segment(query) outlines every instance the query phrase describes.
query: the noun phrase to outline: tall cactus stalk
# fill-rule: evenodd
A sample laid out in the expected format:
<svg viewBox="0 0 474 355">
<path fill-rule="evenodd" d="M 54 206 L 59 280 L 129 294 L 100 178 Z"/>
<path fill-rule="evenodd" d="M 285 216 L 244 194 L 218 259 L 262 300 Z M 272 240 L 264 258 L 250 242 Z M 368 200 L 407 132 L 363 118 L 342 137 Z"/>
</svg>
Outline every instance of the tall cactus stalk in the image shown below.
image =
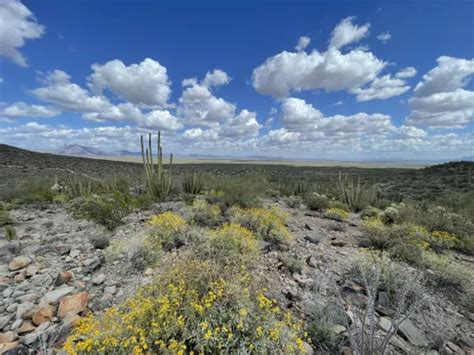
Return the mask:
<svg viewBox="0 0 474 355">
<path fill-rule="evenodd" d="M 347 174 L 342 175 L 340 171 L 337 185 L 339 196 L 340 201 L 344 203 L 353 211 L 357 211 L 361 209 L 366 201 L 364 201 L 367 197 L 368 190 L 361 184 L 360 179 L 360 174 L 358 177 L 357 182 L 349 178 Z"/>
<path fill-rule="evenodd" d="M 170 157 L 169 168 L 166 172 L 163 166 L 163 156 L 161 142 L 161 132 L 158 132 L 157 149 L 157 161 L 156 168 L 153 160 L 152 143 L 152 135 L 148 134 L 148 146 L 145 147 L 143 135 L 141 138 L 141 151 L 145 174 L 145 185 L 148 193 L 161 201 L 167 197 L 169 193 L 172 181 L 172 173 L 173 155 L 171 152 Z"/>
</svg>

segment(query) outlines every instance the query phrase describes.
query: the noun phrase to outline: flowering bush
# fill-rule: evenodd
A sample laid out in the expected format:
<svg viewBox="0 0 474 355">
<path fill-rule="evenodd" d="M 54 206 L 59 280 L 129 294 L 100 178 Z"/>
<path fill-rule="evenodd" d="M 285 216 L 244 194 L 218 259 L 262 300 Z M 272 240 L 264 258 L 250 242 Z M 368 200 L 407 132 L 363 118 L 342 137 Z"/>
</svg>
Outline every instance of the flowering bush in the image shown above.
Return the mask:
<svg viewBox="0 0 474 355">
<path fill-rule="evenodd" d="M 433 231 L 429 239 L 429 243 L 431 248 L 436 252 L 440 252 L 447 249 L 451 249 L 460 244 L 460 242 L 458 238 L 452 234 L 448 232 L 444 231 Z"/>
<path fill-rule="evenodd" d="M 337 220 L 338 221 L 342 221 L 346 220 L 349 216 L 349 213 L 345 210 L 341 208 L 333 207 L 328 209 L 327 209 L 324 214 L 325 217 L 329 219 Z"/>
<path fill-rule="evenodd" d="M 110 308 L 100 317 L 90 316 L 80 321 L 65 343 L 64 347 L 68 354 L 99 353 L 168 353 L 172 354 L 257 353 L 293 354 L 305 352 L 303 337 L 302 324 L 294 321 L 292 316 L 281 309 L 275 301 L 256 289 L 248 273 L 243 269 L 239 274 L 216 276 L 215 265 L 209 262 L 190 259 L 183 260 L 158 277 L 152 285 L 144 288 L 122 306 Z"/>
<path fill-rule="evenodd" d="M 287 243 L 291 241 L 292 236 L 286 226 L 287 219 L 288 217 L 286 213 L 276 208 L 269 209 L 261 208 L 242 209 L 237 207 L 232 207 L 228 212 L 231 222 L 240 224 L 254 232 L 259 238 L 272 243 Z"/>
<path fill-rule="evenodd" d="M 168 211 L 152 217 L 148 223 L 153 226 L 153 230 L 149 237 L 149 241 L 152 246 L 162 247 L 165 249 L 170 249 L 174 247 L 176 243 L 178 238 L 183 234 L 186 229 L 187 225 L 185 219 L 178 214 Z"/>
</svg>

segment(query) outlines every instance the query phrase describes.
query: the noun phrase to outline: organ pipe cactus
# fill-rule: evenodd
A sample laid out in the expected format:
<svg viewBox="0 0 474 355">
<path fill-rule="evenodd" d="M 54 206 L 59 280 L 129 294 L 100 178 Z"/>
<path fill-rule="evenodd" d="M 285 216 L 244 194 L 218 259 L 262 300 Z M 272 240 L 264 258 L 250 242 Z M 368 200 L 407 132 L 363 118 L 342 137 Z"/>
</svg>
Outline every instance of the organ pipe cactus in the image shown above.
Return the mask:
<svg viewBox="0 0 474 355">
<path fill-rule="evenodd" d="M 163 156 L 161 142 L 161 132 L 158 132 L 157 149 L 157 163 L 155 164 L 153 160 L 152 143 L 152 135 L 148 134 L 148 146 L 145 147 L 143 135 L 141 138 L 141 150 L 145 176 L 145 186 L 148 193 L 161 201 L 167 197 L 169 193 L 172 181 L 172 176 L 173 154 L 170 154 L 169 168 L 167 172 L 163 165 Z"/>
</svg>

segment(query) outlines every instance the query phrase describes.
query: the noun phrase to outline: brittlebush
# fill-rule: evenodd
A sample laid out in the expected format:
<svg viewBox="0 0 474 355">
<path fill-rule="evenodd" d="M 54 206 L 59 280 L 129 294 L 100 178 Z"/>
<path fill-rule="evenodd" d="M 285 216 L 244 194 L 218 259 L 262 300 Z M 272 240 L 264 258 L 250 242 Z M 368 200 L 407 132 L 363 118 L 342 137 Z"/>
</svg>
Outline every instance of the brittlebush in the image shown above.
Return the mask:
<svg viewBox="0 0 474 355">
<path fill-rule="evenodd" d="M 250 276 L 243 268 L 231 277 L 216 275 L 216 266 L 209 262 L 190 258 L 182 261 L 159 276 L 152 285 L 144 288 L 122 306 L 109 308 L 101 318 L 91 316 L 81 320 L 63 347 L 70 354 L 109 354 L 124 353 L 142 354 L 146 353 L 161 354 L 238 354 L 253 353 L 296 354 L 305 353 L 301 323 L 294 321 L 292 316 L 281 309 L 276 302 L 255 287 Z"/>
</svg>

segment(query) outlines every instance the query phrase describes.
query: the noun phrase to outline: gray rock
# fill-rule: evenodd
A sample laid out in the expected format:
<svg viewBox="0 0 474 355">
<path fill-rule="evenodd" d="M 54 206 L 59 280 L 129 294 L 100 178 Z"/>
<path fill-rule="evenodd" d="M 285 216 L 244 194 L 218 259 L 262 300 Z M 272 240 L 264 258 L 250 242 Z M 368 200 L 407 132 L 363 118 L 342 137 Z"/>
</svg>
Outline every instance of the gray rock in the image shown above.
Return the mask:
<svg viewBox="0 0 474 355">
<path fill-rule="evenodd" d="M 12 295 L 14 291 L 13 287 L 9 287 L 4 290 L 3 291 L 2 293 L 3 297 L 7 298 L 12 296 Z"/>
<path fill-rule="evenodd" d="M 320 240 L 318 237 L 310 235 L 306 235 L 305 234 L 304 239 L 307 241 L 314 244 L 319 244 Z"/>
<path fill-rule="evenodd" d="M 16 311 L 16 318 L 19 319 L 27 319 L 31 318 L 32 315 L 35 307 L 35 304 L 31 302 L 25 302 L 20 304 L 19 304 Z"/>
<path fill-rule="evenodd" d="M 78 249 L 73 249 L 75 250 L 71 250 L 70 253 L 70 257 L 74 258 L 78 257 L 81 253 L 82 252 Z"/>
<path fill-rule="evenodd" d="M 408 319 L 406 320 L 400 324 L 399 329 L 398 329 L 400 333 L 406 337 L 410 343 L 416 346 L 426 346 L 430 343 L 429 342 L 424 333 L 417 328 L 411 321 L 411 320 Z"/>
<path fill-rule="evenodd" d="M 64 285 L 54 290 L 49 292 L 44 295 L 41 302 L 51 304 L 57 303 L 61 298 L 73 292 L 75 288 L 67 286 Z"/>
<path fill-rule="evenodd" d="M 392 324 L 392 320 L 390 318 L 386 317 L 380 317 L 378 320 L 378 324 L 380 328 L 387 332 L 391 329 Z"/>
<path fill-rule="evenodd" d="M 107 248 L 110 244 L 110 240 L 108 236 L 100 235 L 94 235 L 89 238 L 90 243 L 97 249 L 103 249 Z"/>
<path fill-rule="evenodd" d="M 109 294 L 115 294 L 116 292 L 116 286 L 109 286 L 104 288 L 104 293 Z"/>
<path fill-rule="evenodd" d="M 33 302 L 40 298 L 40 295 L 37 293 L 31 293 L 18 297 L 18 301 L 23 302 Z"/>
<path fill-rule="evenodd" d="M 313 256 L 309 256 L 306 260 L 306 262 L 309 266 L 314 268 L 318 267 L 318 263 L 316 258 Z"/>
<path fill-rule="evenodd" d="M 312 279 L 306 276 L 299 273 L 293 273 L 292 276 L 295 281 L 302 287 L 305 287 L 311 285 L 313 281 Z"/>
<path fill-rule="evenodd" d="M 105 274 L 101 273 L 102 274 L 99 274 L 92 279 L 92 281 L 94 285 L 98 285 L 102 284 L 105 280 L 106 278 Z"/>
<path fill-rule="evenodd" d="M 22 325 L 23 321 L 22 319 L 18 319 L 14 321 L 10 328 L 12 330 L 14 330 L 18 328 Z"/>
<path fill-rule="evenodd" d="M 4 316 L 0 316 L 0 330 L 2 330 L 8 323 L 12 317 L 12 315 L 6 315 Z"/>
</svg>

